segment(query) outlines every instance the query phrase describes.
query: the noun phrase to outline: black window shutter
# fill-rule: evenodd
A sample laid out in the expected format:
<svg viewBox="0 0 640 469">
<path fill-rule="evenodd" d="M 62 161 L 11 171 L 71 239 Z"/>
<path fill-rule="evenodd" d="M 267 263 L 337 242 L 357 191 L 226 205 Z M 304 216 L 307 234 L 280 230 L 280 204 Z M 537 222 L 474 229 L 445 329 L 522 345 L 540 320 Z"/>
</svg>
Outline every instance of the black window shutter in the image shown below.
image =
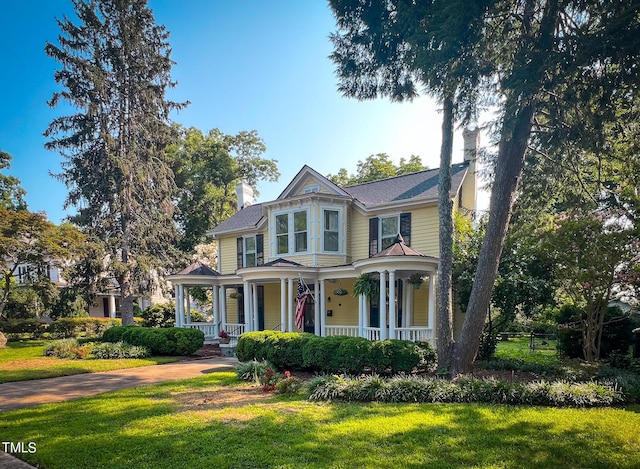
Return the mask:
<svg viewBox="0 0 640 469">
<path fill-rule="evenodd" d="M 264 235 L 262 234 L 257 234 L 256 237 L 256 266 L 260 266 L 264 264 Z"/>
<path fill-rule="evenodd" d="M 400 233 L 404 240 L 404 242 L 407 246 L 411 246 L 411 213 L 401 213 L 400 216 Z"/>
<path fill-rule="evenodd" d="M 369 219 L 369 257 L 371 257 L 378 252 L 378 229 L 379 221 L 378 217 Z"/>
<path fill-rule="evenodd" d="M 244 238 L 241 237 L 237 238 L 237 268 L 239 269 L 243 268 L 243 239 Z"/>
</svg>

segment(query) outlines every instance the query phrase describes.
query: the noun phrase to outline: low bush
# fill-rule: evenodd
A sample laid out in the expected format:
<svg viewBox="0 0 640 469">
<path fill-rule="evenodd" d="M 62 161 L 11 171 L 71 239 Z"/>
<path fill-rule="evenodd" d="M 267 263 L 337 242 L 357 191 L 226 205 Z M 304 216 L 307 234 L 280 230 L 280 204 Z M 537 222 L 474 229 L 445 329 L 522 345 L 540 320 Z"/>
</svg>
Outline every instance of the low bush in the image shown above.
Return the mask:
<svg viewBox="0 0 640 469">
<path fill-rule="evenodd" d="M 159 304 L 151 306 L 140 313 L 140 317 L 143 319 L 142 327 L 159 328 L 175 327 L 175 305 L 171 303 L 166 303 L 164 304 Z"/>
<path fill-rule="evenodd" d="M 49 328 L 49 324 L 46 322 L 35 318 L 33 319 L 16 319 L 0 320 L 0 331 L 6 334 L 10 337 L 14 335 L 19 335 L 28 334 L 33 338 L 40 338 Z"/>
<path fill-rule="evenodd" d="M 399 376 L 386 380 L 378 375 L 370 375 L 357 378 L 350 378 L 342 376 L 321 377 L 311 381 L 308 385 L 308 399 L 314 401 L 332 400 L 361 402 L 430 403 L 436 402 L 455 403 L 488 403 L 518 405 L 543 405 L 559 407 L 595 407 L 608 406 L 630 402 L 629 396 L 624 395 L 615 384 L 592 381 L 576 383 L 561 381 L 516 382 L 492 379 L 462 378 L 455 382 L 436 378 L 424 378 L 409 376 Z"/>
<path fill-rule="evenodd" d="M 108 329 L 103 335 L 102 342 L 118 342 L 122 341 L 132 345 L 143 346 L 148 348 L 151 354 L 156 355 L 188 355 L 192 354 L 204 345 L 204 332 L 194 329 L 172 328 L 147 328 L 136 326 L 121 326 Z"/>
<path fill-rule="evenodd" d="M 51 333 L 57 336 L 65 338 L 76 337 L 83 334 L 88 337 L 95 337 L 100 336 L 108 329 L 121 324 L 121 319 L 103 318 L 79 317 L 74 318 L 61 318 L 53 322 L 51 326 Z"/>
<path fill-rule="evenodd" d="M 112 343 L 108 342 L 102 342 L 104 343 L 95 344 L 91 352 L 96 358 L 103 359 L 114 359 L 137 358 L 145 358 L 150 355 L 149 351 L 146 347 L 130 345 L 123 342 Z"/>
<path fill-rule="evenodd" d="M 276 331 L 262 331 L 242 334 L 236 349 L 236 356 L 242 362 L 254 360 L 267 360 L 280 370 L 299 370 L 304 369 L 327 373 L 360 374 L 368 370 L 375 373 L 393 373 L 419 371 L 432 371 L 436 364 L 436 355 L 429 343 L 398 340 L 389 340 L 372 342 L 362 338 L 341 336 L 319 337 L 304 333 L 284 333 Z"/>
<path fill-rule="evenodd" d="M 44 350 L 44 356 L 52 356 L 63 359 L 80 359 L 87 358 L 91 350 L 91 346 L 85 345 L 80 345 L 76 339 L 70 338 L 55 341 L 46 346 Z"/>
<path fill-rule="evenodd" d="M 273 365 L 264 360 L 262 361 L 253 360 L 240 364 L 236 369 L 236 374 L 238 378 L 244 381 L 253 382 L 259 383 L 259 377 L 265 374 L 267 369 L 273 367 Z"/>
</svg>

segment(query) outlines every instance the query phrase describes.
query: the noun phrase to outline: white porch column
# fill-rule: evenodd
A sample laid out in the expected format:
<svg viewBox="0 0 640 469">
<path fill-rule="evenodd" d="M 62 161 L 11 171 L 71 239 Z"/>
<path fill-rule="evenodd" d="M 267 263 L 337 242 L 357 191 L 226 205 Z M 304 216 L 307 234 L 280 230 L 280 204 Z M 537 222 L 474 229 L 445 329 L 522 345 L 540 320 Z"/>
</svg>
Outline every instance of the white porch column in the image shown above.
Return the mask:
<svg viewBox="0 0 640 469">
<path fill-rule="evenodd" d="M 219 337 L 219 293 L 217 285 L 212 285 L 212 297 L 213 315 L 214 337 Z"/>
<path fill-rule="evenodd" d="M 386 271 L 381 271 L 379 274 L 380 278 L 379 293 L 379 314 L 380 336 L 380 340 L 384 340 L 387 339 L 387 322 L 386 299 Z"/>
<path fill-rule="evenodd" d="M 187 324 L 191 324 L 192 321 L 191 316 L 191 304 L 190 299 L 189 288 L 185 289 L 186 305 L 186 313 L 187 321 L 186 319 Z"/>
<path fill-rule="evenodd" d="M 323 337 L 326 336 L 326 306 L 325 281 L 324 279 L 320 281 L 320 328 L 319 335 Z"/>
<path fill-rule="evenodd" d="M 429 277 L 429 287 L 428 310 L 428 326 L 432 329 L 434 338 L 436 333 L 435 327 L 436 305 L 436 275 L 432 273 Z"/>
<path fill-rule="evenodd" d="M 253 329 L 251 329 L 252 322 L 250 320 L 251 310 L 250 305 L 251 301 L 251 291 L 249 282 L 245 281 L 243 285 L 243 299 L 244 315 L 245 331 L 249 332 Z"/>
<path fill-rule="evenodd" d="M 174 288 L 175 302 L 175 323 L 176 327 L 179 327 L 179 286 L 175 284 Z"/>
<path fill-rule="evenodd" d="M 179 284 L 178 289 L 178 296 L 176 300 L 177 316 L 176 327 L 183 327 L 184 323 L 184 286 Z"/>
<path fill-rule="evenodd" d="M 116 306 L 115 295 L 110 295 L 108 300 L 109 302 L 108 306 L 109 310 L 109 317 L 113 320 L 116 316 Z"/>
<path fill-rule="evenodd" d="M 253 295 L 252 307 L 254 327 L 253 331 L 259 331 L 259 319 L 258 308 L 259 304 L 258 299 L 258 287 L 256 284 L 252 284 L 252 297 Z"/>
<path fill-rule="evenodd" d="M 282 332 L 286 332 L 286 318 L 287 306 L 286 279 L 281 277 L 280 282 L 281 307 L 280 328 Z"/>
<path fill-rule="evenodd" d="M 220 320 L 220 328 L 228 332 L 227 329 L 227 316 L 226 293 L 226 286 L 219 286 Z"/>
<path fill-rule="evenodd" d="M 288 281 L 287 304 L 287 331 L 293 331 L 293 278 L 289 278 Z"/>
<path fill-rule="evenodd" d="M 405 327 L 409 327 L 413 326 L 414 310 L 414 288 L 412 284 L 408 282 L 405 282 L 406 289 L 404 291 L 406 294 L 406 313 L 404 314 L 405 318 Z"/>
<path fill-rule="evenodd" d="M 366 303 L 366 299 L 364 295 L 360 293 L 359 297 L 359 303 L 358 307 L 359 311 L 358 324 L 358 337 L 365 337 L 364 331 L 366 314 L 365 309 Z"/>
<path fill-rule="evenodd" d="M 395 333 L 397 318 L 396 298 L 395 279 L 395 271 L 390 271 L 389 274 L 389 338 L 394 339 L 396 338 L 396 333 Z"/>
<path fill-rule="evenodd" d="M 317 279 L 314 286 L 314 292 L 316 300 L 314 303 L 314 334 L 318 336 L 321 334 L 321 328 L 320 321 L 321 313 L 320 315 L 321 310 L 321 306 L 322 298 L 324 298 L 324 292 L 320 292 L 320 283 Z"/>
</svg>

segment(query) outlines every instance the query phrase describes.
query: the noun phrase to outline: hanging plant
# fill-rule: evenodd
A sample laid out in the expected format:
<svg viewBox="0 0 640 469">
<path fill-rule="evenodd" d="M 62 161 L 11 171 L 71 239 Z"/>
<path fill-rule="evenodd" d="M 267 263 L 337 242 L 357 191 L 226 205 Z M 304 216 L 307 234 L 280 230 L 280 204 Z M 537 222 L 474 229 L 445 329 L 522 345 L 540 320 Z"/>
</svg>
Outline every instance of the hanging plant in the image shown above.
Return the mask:
<svg viewBox="0 0 640 469">
<path fill-rule="evenodd" d="M 370 274 L 361 274 L 358 278 L 354 284 L 353 288 L 353 292 L 354 296 L 364 295 L 365 297 L 371 301 L 375 299 L 379 294 L 379 281 L 371 276 Z"/>
<path fill-rule="evenodd" d="M 415 289 L 419 289 L 420 287 L 424 281 L 424 277 L 420 274 L 416 272 L 412 274 L 408 277 L 407 282 L 413 285 Z"/>
<path fill-rule="evenodd" d="M 334 295 L 339 296 L 344 296 L 348 294 L 348 292 L 346 289 L 342 288 L 339 288 L 333 291 Z"/>
<path fill-rule="evenodd" d="M 229 297 L 233 299 L 242 299 L 242 293 L 237 292 L 233 292 L 231 293 L 230 293 Z"/>
</svg>

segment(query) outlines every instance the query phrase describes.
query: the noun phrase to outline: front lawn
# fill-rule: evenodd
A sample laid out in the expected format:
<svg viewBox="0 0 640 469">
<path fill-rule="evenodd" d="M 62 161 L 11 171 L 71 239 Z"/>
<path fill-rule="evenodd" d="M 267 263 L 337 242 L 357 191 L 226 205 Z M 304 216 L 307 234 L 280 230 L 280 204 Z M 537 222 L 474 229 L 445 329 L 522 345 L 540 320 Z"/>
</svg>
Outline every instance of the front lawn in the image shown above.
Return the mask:
<svg viewBox="0 0 640 469">
<path fill-rule="evenodd" d="M 467 404 L 388 404 L 312 403 L 299 398 L 276 397 L 237 381 L 233 373 L 225 372 L 193 379 L 126 390 L 58 404 L 52 404 L 3 413 L 0 423 L 0 441 L 35 442 L 36 453 L 19 455 L 29 462 L 48 469 L 80 468 L 255 468 L 278 467 L 286 468 L 409 467 L 449 468 L 453 467 L 498 468 L 534 467 L 539 468 L 636 468 L 640 459 L 640 443 L 637 430 L 640 426 L 640 406 L 624 409 L 564 409 Z"/>
<path fill-rule="evenodd" d="M 8 342 L 6 349 L 0 349 L 0 383 L 73 375 L 77 374 L 108 371 L 119 369 L 168 363 L 178 361 L 180 357 L 153 357 L 145 359 L 94 359 L 70 360 L 44 356 L 44 347 L 52 341 L 38 340 L 31 341 Z"/>
</svg>

